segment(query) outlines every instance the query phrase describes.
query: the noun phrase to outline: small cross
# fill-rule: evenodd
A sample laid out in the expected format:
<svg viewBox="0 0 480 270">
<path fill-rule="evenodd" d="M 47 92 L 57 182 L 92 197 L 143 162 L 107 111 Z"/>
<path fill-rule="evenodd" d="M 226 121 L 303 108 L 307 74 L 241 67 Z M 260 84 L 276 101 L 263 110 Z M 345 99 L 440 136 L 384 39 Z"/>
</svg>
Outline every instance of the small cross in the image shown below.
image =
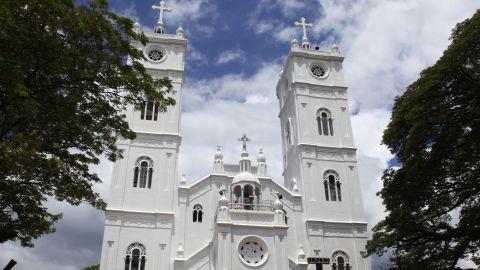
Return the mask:
<svg viewBox="0 0 480 270">
<path fill-rule="evenodd" d="M 239 141 L 241 141 L 243 145 L 243 150 L 246 150 L 246 143 L 250 141 L 250 139 L 245 135 L 247 134 L 243 134 L 243 135 L 240 139 L 239 137 Z"/>
<path fill-rule="evenodd" d="M 303 31 L 303 40 L 308 39 L 307 36 L 306 31 L 307 27 L 313 27 L 313 24 L 309 23 L 306 23 L 306 20 L 303 16 L 300 20 L 300 22 L 295 22 L 294 25 L 297 26 L 301 26 Z"/>
<path fill-rule="evenodd" d="M 163 25 L 163 20 L 164 12 L 171 12 L 172 10 L 172 9 L 165 6 L 165 2 L 164 1 L 160 1 L 160 6 L 153 5 L 152 8 L 154 10 L 159 10 L 159 18 L 157 24 L 158 25 Z"/>
</svg>

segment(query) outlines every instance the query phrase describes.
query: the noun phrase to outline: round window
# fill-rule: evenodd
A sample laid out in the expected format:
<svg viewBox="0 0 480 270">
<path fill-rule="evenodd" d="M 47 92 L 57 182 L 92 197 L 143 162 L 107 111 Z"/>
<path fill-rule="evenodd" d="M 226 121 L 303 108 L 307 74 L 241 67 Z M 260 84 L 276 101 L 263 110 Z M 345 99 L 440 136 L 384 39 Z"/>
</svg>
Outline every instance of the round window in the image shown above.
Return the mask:
<svg viewBox="0 0 480 270">
<path fill-rule="evenodd" d="M 264 241 L 257 237 L 248 237 L 243 239 L 239 245 L 239 255 L 242 262 L 249 266 L 259 266 L 263 264 L 266 260 L 268 255 L 267 247 Z"/>
<path fill-rule="evenodd" d="M 328 72 L 329 72 L 328 68 L 323 64 L 319 63 L 314 63 L 310 65 L 310 71 L 312 74 L 314 76 L 322 79 L 328 76 Z"/>
<path fill-rule="evenodd" d="M 311 74 L 312 73 L 315 77 L 322 78 L 323 78 L 327 76 L 327 69 L 323 65 L 317 64 L 315 64 L 310 67 Z"/>
<path fill-rule="evenodd" d="M 151 49 L 148 53 L 147 55 L 150 60 L 156 62 L 157 62 L 163 59 L 164 58 L 164 54 L 162 50 L 158 49 Z"/>
</svg>

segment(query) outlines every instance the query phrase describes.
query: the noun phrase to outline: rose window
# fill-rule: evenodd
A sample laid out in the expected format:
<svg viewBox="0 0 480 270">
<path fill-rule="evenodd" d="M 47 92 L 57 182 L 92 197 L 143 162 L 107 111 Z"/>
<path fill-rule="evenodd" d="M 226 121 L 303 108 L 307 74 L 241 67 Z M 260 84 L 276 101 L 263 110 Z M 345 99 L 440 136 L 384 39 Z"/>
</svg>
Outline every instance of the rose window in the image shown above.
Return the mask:
<svg viewBox="0 0 480 270">
<path fill-rule="evenodd" d="M 262 240 L 256 238 L 250 237 L 245 239 L 240 243 L 239 248 L 239 254 L 241 258 L 244 263 L 250 266 L 258 266 L 264 263 L 267 257 L 267 250 L 266 246 Z"/>
<path fill-rule="evenodd" d="M 164 55 L 164 54 L 161 50 L 157 49 L 153 49 L 148 52 L 148 58 L 153 61 L 159 61 L 163 59 Z"/>
<path fill-rule="evenodd" d="M 321 78 L 325 77 L 326 73 L 325 69 L 322 66 L 318 65 L 314 65 L 311 67 L 311 71 L 314 76 Z"/>
</svg>

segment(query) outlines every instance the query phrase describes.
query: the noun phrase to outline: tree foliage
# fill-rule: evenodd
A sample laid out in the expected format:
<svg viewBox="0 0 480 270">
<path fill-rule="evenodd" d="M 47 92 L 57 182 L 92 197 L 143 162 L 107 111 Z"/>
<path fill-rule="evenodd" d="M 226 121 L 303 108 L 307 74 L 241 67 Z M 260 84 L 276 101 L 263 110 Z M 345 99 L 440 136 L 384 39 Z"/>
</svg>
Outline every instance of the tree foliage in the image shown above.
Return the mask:
<svg viewBox="0 0 480 270">
<path fill-rule="evenodd" d="M 99 163 L 99 157 L 105 156 L 114 161 L 120 154 L 116 145 L 116 136 L 133 139 L 135 135 L 128 125 L 123 110 L 128 106 L 138 106 L 146 99 L 159 103 L 164 108 L 174 104 L 174 99 L 167 95 L 173 89 L 169 78 L 152 78 L 141 64 L 144 59 L 142 52 L 131 46 L 131 41 L 136 40 L 145 44 L 147 37 L 133 31 L 133 22 L 110 11 L 107 0 L 91 0 L 82 6 L 74 0 L 1 0 L 0 5 L 0 242 L 19 239 L 24 246 L 32 246 L 32 240 L 43 234 L 52 232 L 54 223 L 62 216 L 58 213 L 50 213 L 45 206 L 46 199 L 53 198 L 75 205 L 85 202 L 101 209 L 106 205 L 92 189 L 92 185 L 101 181 L 99 177 L 89 171 L 89 165 Z"/>
<path fill-rule="evenodd" d="M 373 239 L 368 242 L 367 248 L 370 254 L 375 253 L 382 254 L 386 251 L 393 251 L 396 267 L 403 269 L 454 269 L 460 259 L 469 259 L 480 265 L 480 57 L 480 10 L 474 16 L 457 25 L 452 33 L 450 45 L 436 64 L 422 71 L 419 79 L 408 87 L 404 94 L 396 98 L 392 113 L 391 121 L 384 133 L 383 141 L 398 158 L 400 166 L 386 171 L 383 176 L 384 186 L 379 193 L 387 210 L 387 216 L 374 227 Z"/>
<path fill-rule="evenodd" d="M 98 263 L 97 265 L 93 265 L 89 266 L 83 268 L 82 270 L 98 270 L 100 269 L 100 265 Z"/>
</svg>

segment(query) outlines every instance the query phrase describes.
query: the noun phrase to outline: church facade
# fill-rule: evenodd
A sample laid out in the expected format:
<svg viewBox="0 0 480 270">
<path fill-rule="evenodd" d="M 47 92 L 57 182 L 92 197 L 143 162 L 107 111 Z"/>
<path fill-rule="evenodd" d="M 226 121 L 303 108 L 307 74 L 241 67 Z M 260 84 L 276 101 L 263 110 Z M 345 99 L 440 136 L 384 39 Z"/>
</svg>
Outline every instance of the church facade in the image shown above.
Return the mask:
<svg viewBox="0 0 480 270">
<path fill-rule="evenodd" d="M 160 17 L 154 32 L 146 33 L 149 43 L 145 46 L 139 43 L 132 44 L 144 52 L 147 60 L 143 64 L 154 77 L 169 77 L 174 85 L 172 95 L 177 103 L 163 114 L 153 102 L 146 102 L 143 110 L 127 109 L 126 115 L 131 128 L 137 135 L 135 140 L 118 139 L 118 145 L 123 153 L 123 159 L 117 160 L 114 166 L 105 221 L 100 270 L 226 270 L 261 269 L 270 270 L 307 269 L 362 270 L 371 269 L 370 259 L 364 257 L 367 238 L 367 225 L 364 214 L 353 138 L 342 66 L 343 57 L 334 43 L 328 52 L 311 45 L 306 34 L 307 23 L 304 18 L 295 24 L 304 28 L 301 42 L 293 39 L 275 90 L 279 101 L 279 115 L 283 141 L 284 185 L 269 177 L 266 158 L 261 150 L 254 159 L 250 157 L 247 135 L 242 136 L 238 164 L 224 164 L 221 149 L 217 149 L 212 158 L 212 167 L 209 175 L 190 184 L 178 174 L 178 156 L 181 139 L 180 125 L 182 88 L 185 79 L 184 68 L 187 45 L 183 30 L 180 26 L 174 34 L 166 34 L 163 25 L 163 13 L 169 10 L 162 1 L 155 9 L 160 10 Z"/>
</svg>

